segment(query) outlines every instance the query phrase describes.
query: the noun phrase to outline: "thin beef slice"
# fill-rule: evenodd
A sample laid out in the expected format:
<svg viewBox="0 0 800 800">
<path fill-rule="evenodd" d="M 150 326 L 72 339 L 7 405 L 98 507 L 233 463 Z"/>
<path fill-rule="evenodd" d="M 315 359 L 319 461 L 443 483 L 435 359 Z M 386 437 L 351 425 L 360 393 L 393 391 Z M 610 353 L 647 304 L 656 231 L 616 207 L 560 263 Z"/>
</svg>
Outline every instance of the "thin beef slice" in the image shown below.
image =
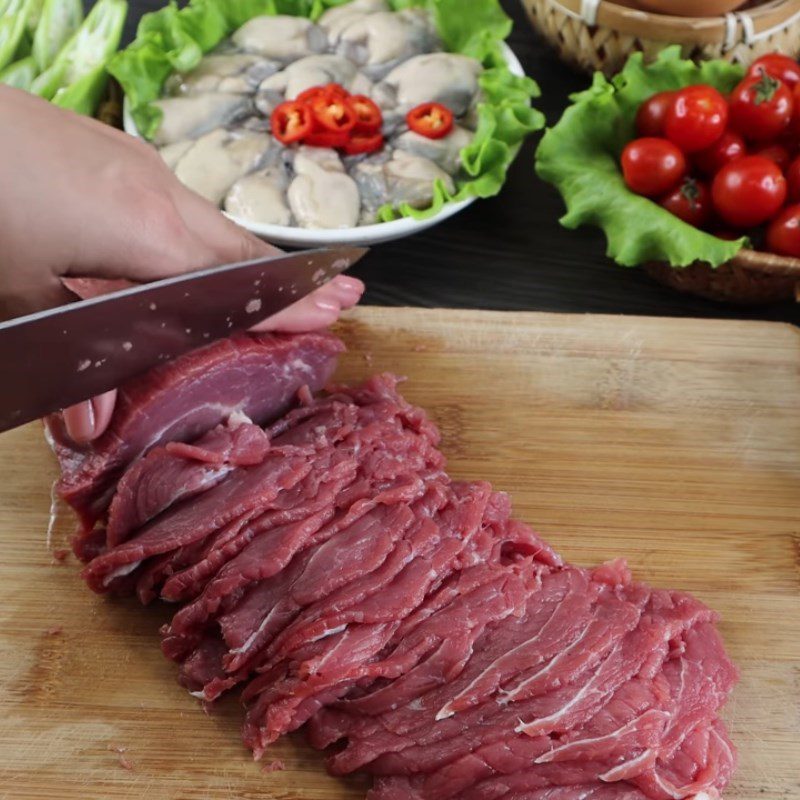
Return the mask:
<svg viewBox="0 0 800 800">
<path fill-rule="evenodd" d="M 334 371 L 338 355 L 344 350 L 341 342 L 329 334 L 315 333 L 290 336 L 271 334 L 240 334 L 194 351 L 155 368 L 123 385 L 119 391 L 117 405 L 108 430 L 96 441 L 86 446 L 77 446 L 68 438 L 60 415 L 53 415 L 46 420 L 47 430 L 62 469 L 57 491 L 75 510 L 86 529 L 90 529 L 108 507 L 120 472 L 136 458 L 156 446 L 170 442 L 191 442 L 239 411 L 257 424 L 262 424 L 285 412 L 293 402 L 300 388 L 307 385 L 313 392 L 323 387 Z"/>
</svg>

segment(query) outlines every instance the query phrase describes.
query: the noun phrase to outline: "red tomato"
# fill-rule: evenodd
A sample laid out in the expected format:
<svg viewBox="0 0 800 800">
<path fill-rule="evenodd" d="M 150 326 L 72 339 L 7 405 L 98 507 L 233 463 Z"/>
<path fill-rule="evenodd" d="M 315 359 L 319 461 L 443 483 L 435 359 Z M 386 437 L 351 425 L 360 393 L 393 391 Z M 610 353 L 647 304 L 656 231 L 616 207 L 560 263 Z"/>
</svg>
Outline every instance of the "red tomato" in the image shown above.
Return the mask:
<svg viewBox="0 0 800 800">
<path fill-rule="evenodd" d="M 789 202 L 800 202 L 800 157 L 797 157 L 790 165 L 786 172 L 786 176 L 788 188 L 788 196 Z"/>
<path fill-rule="evenodd" d="M 725 240 L 734 241 L 740 238 L 741 234 L 728 229 L 722 228 L 718 228 L 712 231 L 712 233 L 715 237 Z"/>
<path fill-rule="evenodd" d="M 781 144 L 773 144 L 761 148 L 753 152 L 754 155 L 758 155 L 767 158 L 777 164 L 783 173 L 785 173 L 791 162 L 791 157 L 788 148 Z"/>
<path fill-rule="evenodd" d="M 783 83 L 767 74 L 759 76 L 748 76 L 735 88 L 730 98 L 730 116 L 731 126 L 746 139 L 761 142 L 771 141 L 779 137 L 788 127 L 793 115 L 794 105 L 792 94 Z"/>
<path fill-rule="evenodd" d="M 794 112 L 788 128 L 787 135 L 792 141 L 794 145 L 794 150 L 797 151 L 800 143 L 800 83 L 794 89 L 793 94 Z"/>
<path fill-rule="evenodd" d="M 725 223 L 734 227 L 746 229 L 757 226 L 771 218 L 781 207 L 785 201 L 787 190 L 786 180 L 780 170 L 774 162 L 760 156 L 746 156 L 725 166 L 715 177 L 712 187 L 712 195 L 714 208 Z"/>
<path fill-rule="evenodd" d="M 746 155 L 746 146 L 744 140 L 735 132 L 728 130 L 717 141 L 708 148 L 702 150 L 695 155 L 693 160 L 696 167 L 708 177 L 713 177 L 722 167 L 731 162 Z"/>
<path fill-rule="evenodd" d="M 655 94 L 641 105 L 636 115 L 636 129 L 640 137 L 663 137 L 667 111 L 674 101 L 676 93 L 675 91 L 666 91 Z"/>
<path fill-rule="evenodd" d="M 760 76 L 765 73 L 781 81 L 791 89 L 800 84 L 800 64 L 790 57 L 777 53 L 772 53 L 764 56 L 756 60 L 749 69 L 748 75 Z"/>
<path fill-rule="evenodd" d="M 666 193 L 676 186 L 686 172 L 686 161 L 682 152 L 673 144 L 665 139 L 647 137 L 631 141 L 623 151 L 621 162 L 625 182 L 632 191 L 648 197 L 656 197 Z"/>
<path fill-rule="evenodd" d="M 715 88 L 705 85 L 696 85 L 680 90 L 666 114 L 665 129 L 666 137 L 686 153 L 694 153 L 709 147 L 721 137 L 727 125 L 728 117 L 728 105 L 724 97 Z"/>
<path fill-rule="evenodd" d="M 696 227 L 701 228 L 709 221 L 712 211 L 711 193 L 707 185 L 703 182 L 690 178 L 686 178 L 681 185 L 661 200 L 661 205 L 675 216 Z"/>
<path fill-rule="evenodd" d="M 770 224 L 767 231 L 767 247 L 772 253 L 800 258 L 800 203 L 786 207 Z"/>
</svg>

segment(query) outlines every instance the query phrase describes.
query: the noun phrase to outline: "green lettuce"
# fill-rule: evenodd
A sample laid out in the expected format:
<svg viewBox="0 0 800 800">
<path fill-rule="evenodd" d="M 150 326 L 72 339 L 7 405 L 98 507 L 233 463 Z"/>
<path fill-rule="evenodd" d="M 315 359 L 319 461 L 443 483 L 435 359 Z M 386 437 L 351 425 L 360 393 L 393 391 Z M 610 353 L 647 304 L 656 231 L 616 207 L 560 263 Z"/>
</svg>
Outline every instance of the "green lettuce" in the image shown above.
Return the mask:
<svg viewBox="0 0 800 800">
<path fill-rule="evenodd" d="M 536 169 L 539 176 L 559 189 L 568 210 L 560 222 L 570 230 L 586 223 L 600 227 L 608 239 L 607 255 L 623 266 L 636 266 L 649 261 L 667 262 L 674 267 L 683 267 L 700 260 L 715 267 L 730 260 L 747 243 L 746 239 L 726 241 L 699 230 L 675 217 L 655 203 L 630 191 L 625 185 L 619 166 L 619 159 L 625 144 L 635 137 L 635 115 L 641 103 L 656 93 L 701 83 L 710 84 L 726 95 L 743 77 L 743 68 L 723 61 L 712 61 L 699 64 L 681 58 L 679 46 L 663 50 L 655 62 L 645 66 L 641 53 L 633 55 L 619 74 L 610 82 L 598 73 L 589 89 L 571 97 L 572 103 L 557 124 L 544 135 L 536 153 Z"/>
<path fill-rule="evenodd" d="M 480 79 L 484 97 L 478 108 L 479 126 L 471 143 L 461 153 L 466 177 L 458 182 L 455 192 L 449 193 L 441 182 L 437 182 L 434 201 L 429 208 L 420 210 L 404 205 L 398 208 L 384 207 L 378 215 L 385 222 L 403 216 L 425 218 L 436 214 L 444 204 L 474 196 L 486 197 L 498 194 L 504 182 L 507 172 L 525 136 L 543 127 L 544 117 L 531 106 L 531 99 L 540 95 L 534 80 L 513 76 L 503 57 L 502 42 L 509 35 L 512 24 L 496 0 L 388 0 L 395 10 L 408 7 L 424 7 L 432 13 L 445 49 L 479 59 L 486 68 Z M 152 138 L 161 122 L 161 111 L 151 103 L 160 96 L 165 81 L 173 71 L 185 72 L 196 66 L 204 54 L 252 17 L 267 14 L 288 14 L 316 19 L 329 8 L 342 5 L 350 0 L 190 0 L 188 5 L 179 9 L 175 2 L 142 18 L 135 41 L 111 61 L 109 70 L 124 88 L 134 122 L 143 137 Z"/>
</svg>

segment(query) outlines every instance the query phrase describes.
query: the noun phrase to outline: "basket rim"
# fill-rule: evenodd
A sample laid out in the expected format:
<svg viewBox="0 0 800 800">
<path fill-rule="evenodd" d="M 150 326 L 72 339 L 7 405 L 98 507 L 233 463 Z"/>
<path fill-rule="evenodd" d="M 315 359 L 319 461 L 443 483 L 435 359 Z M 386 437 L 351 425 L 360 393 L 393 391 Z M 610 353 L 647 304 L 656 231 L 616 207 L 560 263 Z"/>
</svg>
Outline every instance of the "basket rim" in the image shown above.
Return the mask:
<svg viewBox="0 0 800 800">
<path fill-rule="evenodd" d="M 750 271 L 779 276 L 796 277 L 800 282 L 800 258 L 789 257 L 771 253 L 749 249 L 743 249 L 731 260 L 731 264 L 744 268 Z"/>
<path fill-rule="evenodd" d="M 754 8 L 711 17 L 684 17 L 659 14 L 625 6 L 611 0 L 598 0 L 594 3 L 583 0 L 540 0 L 558 8 L 568 15 L 590 24 L 614 28 L 620 25 L 653 34 L 685 33 L 690 32 L 702 35 L 717 35 L 722 39 L 731 38 L 732 29 L 742 28 L 741 34 L 746 37 L 764 37 L 787 26 L 796 17 L 800 17 L 800 0 L 771 0 Z M 526 0 L 531 4 L 536 0 Z"/>
</svg>

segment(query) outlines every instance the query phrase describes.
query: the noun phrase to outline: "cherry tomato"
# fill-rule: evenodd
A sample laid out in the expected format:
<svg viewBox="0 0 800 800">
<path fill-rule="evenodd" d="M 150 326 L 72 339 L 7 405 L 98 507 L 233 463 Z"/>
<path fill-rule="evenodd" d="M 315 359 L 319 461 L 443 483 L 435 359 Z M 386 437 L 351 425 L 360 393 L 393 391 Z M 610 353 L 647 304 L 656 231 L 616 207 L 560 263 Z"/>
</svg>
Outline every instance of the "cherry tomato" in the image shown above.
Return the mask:
<svg viewBox="0 0 800 800">
<path fill-rule="evenodd" d="M 800 203 L 786 207 L 768 226 L 766 241 L 768 249 L 773 253 L 800 258 Z"/>
<path fill-rule="evenodd" d="M 790 57 L 778 53 L 774 53 L 763 56 L 755 61 L 748 71 L 748 75 L 759 76 L 765 73 L 781 81 L 791 89 L 800 84 L 800 64 Z"/>
<path fill-rule="evenodd" d="M 676 186 L 686 172 L 686 161 L 682 152 L 673 144 L 665 139 L 647 137 L 631 141 L 623 151 L 621 162 L 625 182 L 632 191 L 648 197 L 657 197 L 666 193 Z"/>
<path fill-rule="evenodd" d="M 696 153 L 693 159 L 695 166 L 704 174 L 709 177 L 713 177 L 719 170 L 727 164 L 746 155 L 746 146 L 744 140 L 735 132 L 728 130 L 710 147 Z"/>
<path fill-rule="evenodd" d="M 655 94 L 641 105 L 636 115 L 636 129 L 640 137 L 663 137 L 667 111 L 674 101 L 676 92 L 672 91 L 666 91 Z"/>
<path fill-rule="evenodd" d="M 683 221 L 701 229 L 711 218 L 712 208 L 711 193 L 706 183 L 687 177 L 680 186 L 664 197 L 661 201 L 662 206 Z"/>
<path fill-rule="evenodd" d="M 792 93 L 783 83 L 766 73 L 759 76 L 748 76 L 735 88 L 730 98 L 730 117 L 731 127 L 748 140 L 766 142 L 776 139 L 787 129 L 792 118 L 794 107 Z"/>
<path fill-rule="evenodd" d="M 786 180 L 780 170 L 774 162 L 760 156 L 746 156 L 727 165 L 718 173 L 713 182 L 712 193 L 714 208 L 724 222 L 734 227 L 744 229 L 757 226 L 774 216 L 784 203 L 787 192 Z"/>
<path fill-rule="evenodd" d="M 789 202 L 800 202 L 800 157 L 797 157 L 790 165 L 786 172 L 786 176 L 788 188 L 788 196 Z"/>
<path fill-rule="evenodd" d="M 716 237 L 721 239 L 730 241 L 734 241 L 740 238 L 741 234 L 725 228 L 717 228 L 712 231 L 712 234 Z"/>
<path fill-rule="evenodd" d="M 697 152 L 709 147 L 721 137 L 727 125 L 728 117 L 728 105 L 724 97 L 715 88 L 705 85 L 688 86 L 677 93 L 674 102 L 667 111 L 665 125 L 665 136 L 686 153 Z"/>
<path fill-rule="evenodd" d="M 788 148 L 781 144 L 772 144 L 754 151 L 753 154 L 767 158 L 777 164 L 781 171 L 785 173 L 791 162 L 791 157 Z"/>
<path fill-rule="evenodd" d="M 797 151 L 800 144 L 800 84 L 794 87 L 793 96 L 794 112 L 787 131 L 787 136 L 794 145 L 794 150 Z"/>
</svg>

